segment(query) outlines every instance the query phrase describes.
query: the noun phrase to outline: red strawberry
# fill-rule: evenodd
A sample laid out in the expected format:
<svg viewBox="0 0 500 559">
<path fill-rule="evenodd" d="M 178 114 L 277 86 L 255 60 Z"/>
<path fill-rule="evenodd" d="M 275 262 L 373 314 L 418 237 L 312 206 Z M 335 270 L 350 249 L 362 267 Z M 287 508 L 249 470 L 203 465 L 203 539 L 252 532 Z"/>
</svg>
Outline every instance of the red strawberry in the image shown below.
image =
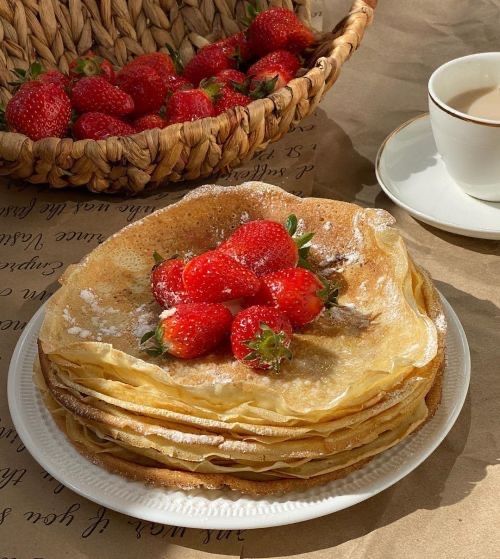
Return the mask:
<svg viewBox="0 0 500 559">
<path fill-rule="evenodd" d="M 194 87 L 189 81 L 182 76 L 174 75 L 176 74 L 172 74 L 166 78 L 165 81 L 167 85 L 167 89 L 166 94 L 167 96 L 178 90 L 182 90 L 193 89 Z"/>
<path fill-rule="evenodd" d="M 194 300 L 208 302 L 221 302 L 255 295 L 259 290 L 260 282 L 253 272 L 220 251 L 208 251 L 196 257 L 186 264 L 183 274 L 184 285 L 187 292 Z"/>
<path fill-rule="evenodd" d="M 131 96 L 112 84 L 104 78 L 99 76 L 85 77 L 77 81 L 72 90 L 71 95 L 72 106 L 80 113 L 89 112 L 101 112 L 112 115 L 121 116 L 132 113 L 134 109 L 134 102 Z"/>
<path fill-rule="evenodd" d="M 123 70 L 127 71 L 128 68 L 135 67 L 142 67 L 146 66 L 155 70 L 160 77 L 166 84 L 169 83 L 169 78 L 176 73 L 174 63 L 168 54 L 161 52 L 154 52 L 141 55 L 135 58 L 124 66 Z"/>
<path fill-rule="evenodd" d="M 300 66 L 300 62 L 296 56 L 288 51 L 281 50 L 270 53 L 262 58 L 250 67 L 247 73 L 251 78 L 250 89 L 252 97 L 263 97 L 280 88 L 287 84 L 295 75 Z"/>
<path fill-rule="evenodd" d="M 262 286 L 256 297 L 252 298 L 251 302 L 264 305 L 270 305 L 274 306 L 287 316 L 294 328 L 303 326 L 315 319 L 325 306 L 328 290 L 323 282 L 313 273 L 302 268 L 288 268 L 262 277 Z"/>
<path fill-rule="evenodd" d="M 58 70 L 54 69 L 46 71 L 44 69 L 40 62 L 33 62 L 27 70 L 16 68 L 13 71 L 16 77 L 15 81 L 10 83 L 17 89 L 22 85 L 30 81 L 34 80 L 46 83 L 53 83 L 61 87 L 65 91 L 69 90 L 70 81 L 69 77 Z"/>
<path fill-rule="evenodd" d="M 159 114 L 152 113 L 150 114 L 144 115 L 133 121 L 133 126 L 137 132 L 140 132 L 148 129 L 163 128 L 168 124 Z"/>
<path fill-rule="evenodd" d="M 258 13 L 248 28 L 248 42 L 253 53 L 260 56 L 279 49 L 284 49 L 292 52 L 299 53 L 314 43 L 314 37 L 312 33 L 298 18 L 293 11 L 283 8 L 271 8 L 271 9 Z"/>
<path fill-rule="evenodd" d="M 40 74 L 40 76 L 36 79 L 44 83 L 52 83 L 57 85 L 65 91 L 69 89 L 70 84 L 70 80 L 68 76 L 57 70 L 50 70 Z"/>
<path fill-rule="evenodd" d="M 224 45 L 228 45 L 234 49 L 234 56 L 236 57 L 237 61 L 244 62 L 248 61 L 252 55 L 250 45 L 247 38 L 246 33 L 242 32 L 238 33 L 230 36 L 218 42 Z"/>
<path fill-rule="evenodd" d="M 191 121 L 198 119 L 215 115 L 213 100 L 217 95 L 220 89 L 220 85 L 216 83 L 211 83 L 201 88 L 189 90 L 177 90 L 169 97 L 166 104 L 167 114 L 169 124 Z"/>
<path fill-rule="evenodd" d="M 202 80 L 212 77 L 216 75 L 223 70 L 228 69 L 236 68 L 237 63 L 234 56 L 235 52 L 235 47 L 224 43 L 223 41 L 220 41 L 204 47 L 190 60 L 186 66 L 183 74 L 185 78 L 195 85 L 199 85 Z"/>
<path fill-rule="evenodd" d="M 107 60 L 95 54 L 89 50 L 86 54 L 72 61 L 69 66 L 70 76 L 73 78 L 78 79 L 85 76 L 100 76 L 112 83 L 115 81 L 115 73 L 112 64 Z"/>
<path fill-rule="evenodd" d="M 157 263 L 153 268 L 151 272 L 151 288 L 154 296 L 159 305 L 164 308 L 168 308 L 180 303 L 192 302 L 191 298 L 186 292 L 183 281 L 183 274 L 185 263 L 181 258 L 174 258 L 167 260 L 162 260 L 159 255 L 155 252 L 155 260 Z"/>
<path fill-rule="evenodd" d="M 37 140 L 48 137 L 62 137 L 67 132 L 71 115 L 71 106 L 70 99 L 60 86 L 53 83 L 45 83 L 38 81 L 30 81 L 23 85 L 8 102 L 5 113 L 6 122 L 10 130 L 24 134 L 33 140 Z"/>
<path fill-rule="evenodd" d="M 238 70 L 234 69 L 227 69 L 223 70 L 216 75 L 216 82 L 223 84 L 233 86 L 233 84 L 239 84 L 243 85 L 247 79 L 246 75 Z"/>
<path fill-rule="evenodd" d="M 261 369 L 271 369 L 278 374 L 283 359 L 291 359 L 292 355 L 290 349 L 292 330 L 289 320 L 279 310 L 269 307 L 256 305 L 239 312 L 234 318 L 231 329 L 231 340 L 232 350 L 235 357 L 249 367 Z"/>
<path fill-rule="evenodd" d="M 308 233 L 296 239 L 292 238 L 297 228 L 297 217 L 293 215 L 288 218 L 286 228 L 279 223 L 267 220 L 261 220 L 251 221 L 242 225 L 222 244 L 216 249 L 237 260 L 241 264 L 251 269 L 258 277 L 283 269 L 294 267 L 299 263 L 305 267 L 308 248 L 307 243 L 311 240 L 312 234 Z"/>
<path fill-rule="evenodd" d="M 141 344 L 155 340 L 155 345 L 146 349 L 149 354 L 154 355 L 170 354 L 180 358 L 191 359 L 207 353 L 220 344 L 228 336 L 233 318 L 229 310 L 221 304 L 207 303 L 182 303 L 171 309 L 164 311 L 160 316 L 161 320 L 159 325 L 155 331 L 145 334 L 141 340 Z"/>
<path fill-rule="evenodd" d="M 154 68 L 144 65 L 128 65 L 121 70 L 117 76 L 116 81 L 116 85 L 129 94 L 133 99 L 135 108 L 133 114 L 138 116 L 147 113 L 159 111 L 164 101 L 167 89 L 167 85 L 163 79 Z"/>
<path fill-rule="evenodd" d="M 116 117 L 100 112 L 88 112 L 80 116 L 73 125 L 73 134 L 76 139 L 91 139 L 98 140 L 113 136 L 125 136 L 133 134 L 136 132 L 132 126 Z"/>
<path fill-rule="evenodd" d="M 250 97 L 232 89 L 231 87 L 226 86 L 221 89 L 220 95 L 215 104 L 215 114 L 218 115 L 236 106 L 245 106 L 249 104 L 252 100 Z"/>
</svg>

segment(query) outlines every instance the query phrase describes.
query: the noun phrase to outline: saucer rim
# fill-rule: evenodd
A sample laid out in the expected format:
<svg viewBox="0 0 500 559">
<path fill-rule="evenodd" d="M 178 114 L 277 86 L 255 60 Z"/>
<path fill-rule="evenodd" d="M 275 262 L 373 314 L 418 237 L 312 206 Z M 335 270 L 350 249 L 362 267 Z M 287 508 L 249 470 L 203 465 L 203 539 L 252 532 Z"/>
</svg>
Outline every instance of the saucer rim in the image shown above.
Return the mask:
<svg viewBox="0 0 500 559">
<path fill-rule="evenodd" d="M 375 172 L 377 180 L 383 191 L 394 203 L 422 222 L 429 224 L 439 229 L 456 234 L 460 234 L 464 236 L 494 240 L 500 239 L 500 228 L 496 229 L 490 228 L 467 228 L 460 224 L 455 222 L 444 220 L 438 220 L 409 205 L 396 196 L 384 182 L 380 168 L 380 163 L 385 149 L 390 140 L 405 128 L 411 125 L 418 120 L 426 118 L 430 118 L 429 112 L 425 112 L 417 115 L 406 121 L 389 133 L 379 147 L 375 160 Z M 498 202 L 491 202 L 496 204 Z"/>
</svg>

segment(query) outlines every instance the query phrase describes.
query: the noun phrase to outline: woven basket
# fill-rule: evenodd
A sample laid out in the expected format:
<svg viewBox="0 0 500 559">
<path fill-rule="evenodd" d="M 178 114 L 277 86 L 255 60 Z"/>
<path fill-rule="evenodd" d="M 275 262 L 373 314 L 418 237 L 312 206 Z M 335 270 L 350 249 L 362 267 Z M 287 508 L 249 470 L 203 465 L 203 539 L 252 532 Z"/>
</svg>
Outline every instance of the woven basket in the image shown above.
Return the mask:
<svg viewBox="0 0 500 559">
<path fill-rule="evenodd" d="M 359 45 L 366 27 L 371 21 L 377 0 L 354 0 L 351 11 L 331 33 L 322 36 L 307 65 L 307 72 L 267 98 L 255 101 L 246 107 L 237 107 L 216 117 L 170 126 L 162 130 L 150 130 L 128 137 L 114 137 L 99 141 L 50 138 L 34 141 L 21 134 L 0 131 L 0 174 L 36 183 L 46 183 L 56 188 L 85 186 L 93 192 L 121 192 L 135 193 L 170 182 L 201 178 L 238 165 L 284 135 L 291 126 L 311 113 L 337 78 L 342 65 Z M 0 0 L 0 101 L 4 103 L 10 98 L 9 83 L 13 79 L 12 68 L 25 68 L 36 58 L 47 68 L 58 67 L 65 72 L 70 61 L 91 48 L 120 67 L 141 53 L 165 49 L 167 43 L 178 49 L 184 62 L 190 59 L 199 47 L 239 30 L 238 22 L 243 20 L 246 2 L 240 0 Z M 310 22 L 310 0 L 258 0 L 259 7 L 283 6 L 294 10 L 305 23 Z"/>
</svg>

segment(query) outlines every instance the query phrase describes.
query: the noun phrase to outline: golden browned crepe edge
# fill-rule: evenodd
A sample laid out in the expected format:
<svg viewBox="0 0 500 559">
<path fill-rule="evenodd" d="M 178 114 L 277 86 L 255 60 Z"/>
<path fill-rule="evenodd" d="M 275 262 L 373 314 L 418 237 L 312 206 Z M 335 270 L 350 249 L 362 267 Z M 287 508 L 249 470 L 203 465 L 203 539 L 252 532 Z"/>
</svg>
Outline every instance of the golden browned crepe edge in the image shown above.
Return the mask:
<svg viewBox="0 0 500 559">
<path fill-rule="evenodd" d="M 189 490 L 194 489 L 222 489 L 226 488 L 255 496 L 287 493 L 293 491 L 302 491 L 312 487 L 342 478 L 367 464 L 373 457 L 368 458 L 342 469 L 308 479 L 249 480 L 230 474 L 208 473 L 196 473 L 164 468 L 150 467 L 131 462 L 106 453 L 94 453 L 84 446 L 68 438 L 75 448 L 91 462 L 104 468 L 110 472 L 155 486 Z M 435 379 L 425 399 L 428 410 L 427 418 L 409 434 L 415 433 L 433 417 L 441 401 L 442 379 L 445 363 L 445 329 L 437 327 L 438 337 L 438 349 L 434 361 L 436 365 Z M 416 265 L 417 270 L 424 277 L 423 288 L 426 308 L 429 316 L 435 323 L 438 317 L 442 316 L 442 308 L 439 296 L 428 273 Z M 50 383 L 48 369 L 49 363 L 39 344 L 39 355 L 41 369 L 46 382 Z M 54 417 L 59 428 L 66 434 L 64 419 L 60 417 Z"/>
</svg>

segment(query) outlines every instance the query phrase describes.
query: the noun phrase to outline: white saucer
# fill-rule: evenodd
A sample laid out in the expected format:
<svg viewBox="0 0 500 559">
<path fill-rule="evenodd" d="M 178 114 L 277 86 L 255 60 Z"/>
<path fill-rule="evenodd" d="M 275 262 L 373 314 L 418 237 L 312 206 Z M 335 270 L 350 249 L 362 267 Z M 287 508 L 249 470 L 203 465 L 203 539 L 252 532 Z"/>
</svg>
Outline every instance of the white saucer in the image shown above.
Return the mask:
<svg viewBox="0 0 500 559">
<path fill-rule="evenodd" d="M 390 449 L 377 456 L 366 465 L 345 478 L 303 491 L 284 495 L 252 498 L 235 492 L 202 490 L 188 491 L 156 488 L 112 474 L 83 458 L 70 443 L 56 425 L 46 408 L 32 378 L 33 362 L 37 352 L 36 342 L 44 314 L 43 306 L 34 316 L 23 331 L 13 354 L 9 370 L 8 385 L 8 401 L 13 422 L 20 437 L 31 455 L 56 479 L 77 493 L 105 507 L 151 522 L 194 528 L 213 529 L 248 529 L 284 525 L 319 517 L 352 506 L 373 496 L 392 485 L 410 473 L 436 449 L 455 423 L 466 397 L 470 376 L 470 355 L 466 337 L 457 316 L 447 301 L 442 297 L 443 308 L 448 324 L 446 347 L 446 368 L 444 373 L 441 403 L 434 417 L 417 432 Z M 415 486 L 407 490 L 418 492 L 419 488 Z"/>
<path fill-rule="evenodd" d="M 448 174 L 443 161 L 437 151 L 431 128 L 429 114 L 424 114 L 405 123 L 390 134 L 382 144 L 377 155 L 375 167 L 378 181 L 391 200 L 419 220 L 446 231 L 467 236 L 488 239 L 500 239 L 500 202 L 487 202 L 476 199 L 464 193 Z"/>
</svg>

